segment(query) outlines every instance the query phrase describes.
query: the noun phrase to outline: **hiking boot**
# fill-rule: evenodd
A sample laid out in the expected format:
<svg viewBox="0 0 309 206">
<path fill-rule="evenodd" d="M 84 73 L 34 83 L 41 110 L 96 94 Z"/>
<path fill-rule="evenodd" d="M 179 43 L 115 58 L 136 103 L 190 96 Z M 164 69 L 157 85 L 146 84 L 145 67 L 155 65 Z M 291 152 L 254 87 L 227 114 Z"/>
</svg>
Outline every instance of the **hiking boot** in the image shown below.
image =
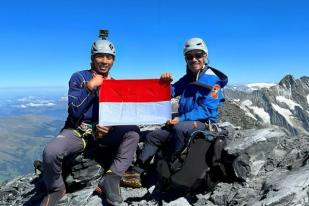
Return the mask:
<svg viewBox="0 0 309 206">
<path fill-rule="evenodd" d="M 43 199 L 43 200 L 40 205 L 41 206 L 56 206 L 61 198 L 65 195 L 66 192 L 65 187 L 64 185 L 60 190 L 49 192 L 48 193 Z"/>
<path fill-rule="evenodd" d="M 125 172 L 125 173 L 121 179 L 120 184 L 121 186 L 134 188 L 138 188 L 142 187 L 141 178 L 141 173 L 134 169 L 134 168 Z"/>
<path fill-rule="evenodd" d="M 103 193 L 105 194 L 107 202 L 115 206 L 120 205 L 123 201 L 123 199 L 121 195 L 120 185 L 119 185 L 121 177 L 115 174 L 111 171 L 109 170 L 104 176 L 100 183 L 98 185 L 95 190 L 97 193 L 101 195 Z"/>
<path fill-rule="evenodd" d="M 42 174 L 43 170 L 42 163 L 43 162 L 39 160 L 35 160 L 33 163 L 34 169 L 35 174 L 38 175 Z"/>
</svg>

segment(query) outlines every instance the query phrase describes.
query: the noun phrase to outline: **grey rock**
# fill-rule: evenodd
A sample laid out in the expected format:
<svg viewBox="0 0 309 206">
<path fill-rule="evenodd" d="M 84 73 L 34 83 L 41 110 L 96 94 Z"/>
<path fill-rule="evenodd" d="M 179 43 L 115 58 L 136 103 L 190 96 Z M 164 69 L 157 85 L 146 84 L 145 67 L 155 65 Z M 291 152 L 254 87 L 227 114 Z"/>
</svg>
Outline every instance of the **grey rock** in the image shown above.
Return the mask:
<svg viewBox="0 0 309 206">
<path fill-rule="evenodd" d="M 241 108 L 239 104 L 235 102 L 230 99 L 226 99 L 226 100 L 223 105 L 222 108 L 219 109 L 219 113 L 220 119 L 222 122 L 232 122 L 233 124 L 234 125 L 243 129 L 259 128 L 263 128 L 264 126 L 262 122 L 258 120 L 253 118 L 252 116 L 248 116 L 245 111 Z"/>
<path fill-rule="evenodd" d="M 228 141 L 225 151 L 236 158 L 233 162 L 233 171 L 242 181 L 238 182 L 234 180 L 229 182 L 221 182 L 215 187 L 214 191 L 195 195 L 194 198 L 189 199 L 182 197 L 171 199 L 158 199 L 157 193 L 153 186 L 149 188 L 132 189 L 130 188 L 121 188 L 124 199 L 122 206 L 131 205 L 137 206 L 142 205 L 147 205 L 151 206 L 158 205 L 208 205 L 212 206 L 217 205 L 231 205 L 235 206 L 254 205 L 308 205 L 309 171 L 308 161 L 309 157 L 309 137 L 305 135 L 289 136 L 284 131 L 279 128 L 268 128 L 241 130 L 229 123 L 219 123 L 221 128 L 227 129 L 230 135 Z M 95 162 L 91 158 L 81 155 L 76 158 L 73 163 L 73 169 L 68 173 L 70 178 L 66 178 L 67 183 L 72 187 L 60 202 L 59 205 L 83 205 L 87 206 L 106 205 L 106 201 L 93 194 L 96 185 L 102 175 L 103 169 Z M 32 173 L 28 175 L 19 177 L 1 185 L 0 190 L 0 205 L 38 205 L 44 195 L 44 188 L 40 178 Z"/>
<path fill-rule="evenodd" d="M 81 186 L 87 186 L 97 184 L 98 181 L 102 175 L 104 170 L 94 159 L 85 158 L 83 154 L 81 154 L 75 158 L 72 164 L 73 165 L 71 170 L 65 180 L 68 186 L 76 185 Z"/>
<path fill-rule="evenodd" d="M 238 156 L 233 163 L 234 170 L 237 177 L 245 180 L 249 177 L 258 175 L 259 172 L 263 166 L 267 163 L 268 159 L 278 144 L 279 139 L 286 137 L 285 133 L 278 129 L 266 128 L 267 129 L 251 130 L 247 130 L 243 131 L 240 138 L 236 139 L 228 144 L 224 149 L 231 155 Z"/>
<path fill-rule="evenodd" d="M 211 193 L 206 193 L 208 194 L 199 194 L 195 196 L 198 198 L 198 201 L 193 204 L 195 206 L 214 206 L 215 204 L 209 200 L 209 199 L 211 195 Z"/>
<path fill-rule="evenodd" d="M 228 205 L 228 203 L 231 199 L 236 193 L 236 192 L 234 189 L 232 184 L 223 183 L 219 183 L 216 187 L 216 188 L 210 198 L 210 201 L 217 205 L 221 206 Z"/>
<path fill-rule="evenodd" d="M 309 203 L 309 198 L 308 194 L 309 190 L 309 164 L 297 170 L 288 172 L 284 174 L 279 174 L 267 180 L 263 189 L 263 193 L 264 192 L 262 201 L 259 203 L 266 206 L 271 205 L 304 205 Z M 258 205 L 260 204 L 255 204 Z"/>
<path fill-rule="evenodd" d="M 250 205 L 249 202 L 256 201 L 256 191 L 252 188 L 248 188 L 244 187 L 246 188 L 241 188 L 237 190 L 237 192 L 230 201 L 229 205 L 240 206 Z"/>
</svg>

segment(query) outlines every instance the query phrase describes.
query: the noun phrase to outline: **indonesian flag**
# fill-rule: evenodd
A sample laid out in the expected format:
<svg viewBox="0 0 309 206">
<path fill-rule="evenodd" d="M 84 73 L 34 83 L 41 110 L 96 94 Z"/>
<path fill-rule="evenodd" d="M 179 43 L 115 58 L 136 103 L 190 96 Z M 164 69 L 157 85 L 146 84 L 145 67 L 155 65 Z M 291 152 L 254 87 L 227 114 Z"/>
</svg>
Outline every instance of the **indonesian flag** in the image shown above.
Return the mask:
<svg viewBox="0 0 309 206">
<path fill-rule="evenodd" d="M 99 97 L 99 125 L 103 126 L 124 125 L 139 125 L 160 124 L 164 123 L 171 118 L 171 92 L 170 83 L 165 81 L 161 81 L 158 79 L 140 79 L 138 80 L 104 80 L 103 84 L 101 85 Z"/>
</svg>

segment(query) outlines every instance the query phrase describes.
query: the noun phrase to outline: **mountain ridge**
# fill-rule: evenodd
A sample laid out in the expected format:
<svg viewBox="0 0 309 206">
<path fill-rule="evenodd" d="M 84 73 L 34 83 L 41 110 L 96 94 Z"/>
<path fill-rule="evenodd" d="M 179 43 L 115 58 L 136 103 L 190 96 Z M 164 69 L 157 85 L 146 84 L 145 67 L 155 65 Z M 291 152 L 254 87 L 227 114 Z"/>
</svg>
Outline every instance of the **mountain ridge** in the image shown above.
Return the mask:
<svg viewBox="0 0 309 206">
<path fill-rule="evenodd" d="M 290 134 L 295 135 L 302 133 L 305 134 L 309 134 L 309 77 L 305 76 L 295 80 L 292 75 L 287 75 L 281 79 L 279 83 L 268 88 L 262 88 L 251 91 L 242 89 L 238 90 L 234 88 L 225 88 L 224 93 L 227 99 L 226 107 L 230 107 L 230 104 L 234 104 L 234 108 L 240 111 L 244 111 L 246 115 L 263 125 L 276 125 L 285 128 Z"/>
</svg>

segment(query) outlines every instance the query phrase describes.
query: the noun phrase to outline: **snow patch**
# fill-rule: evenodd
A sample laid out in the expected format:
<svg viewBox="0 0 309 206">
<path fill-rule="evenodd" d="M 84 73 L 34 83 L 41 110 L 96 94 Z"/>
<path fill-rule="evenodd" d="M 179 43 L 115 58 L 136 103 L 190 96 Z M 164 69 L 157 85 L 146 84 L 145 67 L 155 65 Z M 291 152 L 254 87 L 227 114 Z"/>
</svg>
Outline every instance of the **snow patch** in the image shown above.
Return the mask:
<svg viewBox="0 0 309 206">
<path fill-rule="evenodd" d="M 245 85 L 253 90 L 256 90 L 264 88 L 268 88 L 267 89 L 271 87 L 277 85 L 273 83 L 249 83 L 251 84 L 247 84 Z"/>
<path fill-rule="evenodd" d="M 246 100 L 242 102 L 240 106 L 241 109 L 245 111 L 245 115 L 246 115 L 256 120 L 258 120 L 253 116 L 255 115 L 252 115 L 248 108 L 251 104 L 252 106 L 252 102 L 250 100 Z"/>
<path fill-rule="evenodd" d="M 295 109 L 295 106 L 300 106 L 298 107 L 302 108 L 302 106 L 292 100 L 287 98 L 283 96 L 276 96 L 276 100 L 280 102 L 284 103 L 288 106 L 289 106 L 290 109 L 293 110 Z"/>
<path fill-rule="evenodd" d="M 243 106 L 251 106 L 252 105 L 252 101 L 250 100 L 246 100 L 241 103 Z"/>
<path fill-rule="evenodd" d="M 309 95 L 307 95 L 307 100 L 309 106 Z"/>
<path fill-rule="evenodd" d="M 270 117 L 268 113 L 262 108 L 254 106 L 253 106 L 251 107 L 250 107 L 256 115 L 260 117 L 263 121 L 265 123 L 270 124 Z"/>
<path fill-rule="evenodd" d="M 291 121 L 291 118 L 292 114 L 290 110 L 282 108 L 281 107 L 277 105 L 272 103 L 273 104 L 271 104 L 274 109 L 275 110 L 286 119 L 287 122 L 291 125 L 293 125 Z"/>
<path fill-rule="evenodd" d="M 243 108 L 247 113 L 245 114 L 249 113 L 248 116 L 253 117 L 255 119 L 254 115 L 251 114 L 248 109 L 251 109 L 255 115 L 256 115 L 262 119 L 264 123 L 270 124 L 270 117 L 268 113 L 262 108 L 254 106 L 252 106 L 252 102 L 250 100 L 246 100 L 241 103 L 241 108 Z"/>
</svg>

